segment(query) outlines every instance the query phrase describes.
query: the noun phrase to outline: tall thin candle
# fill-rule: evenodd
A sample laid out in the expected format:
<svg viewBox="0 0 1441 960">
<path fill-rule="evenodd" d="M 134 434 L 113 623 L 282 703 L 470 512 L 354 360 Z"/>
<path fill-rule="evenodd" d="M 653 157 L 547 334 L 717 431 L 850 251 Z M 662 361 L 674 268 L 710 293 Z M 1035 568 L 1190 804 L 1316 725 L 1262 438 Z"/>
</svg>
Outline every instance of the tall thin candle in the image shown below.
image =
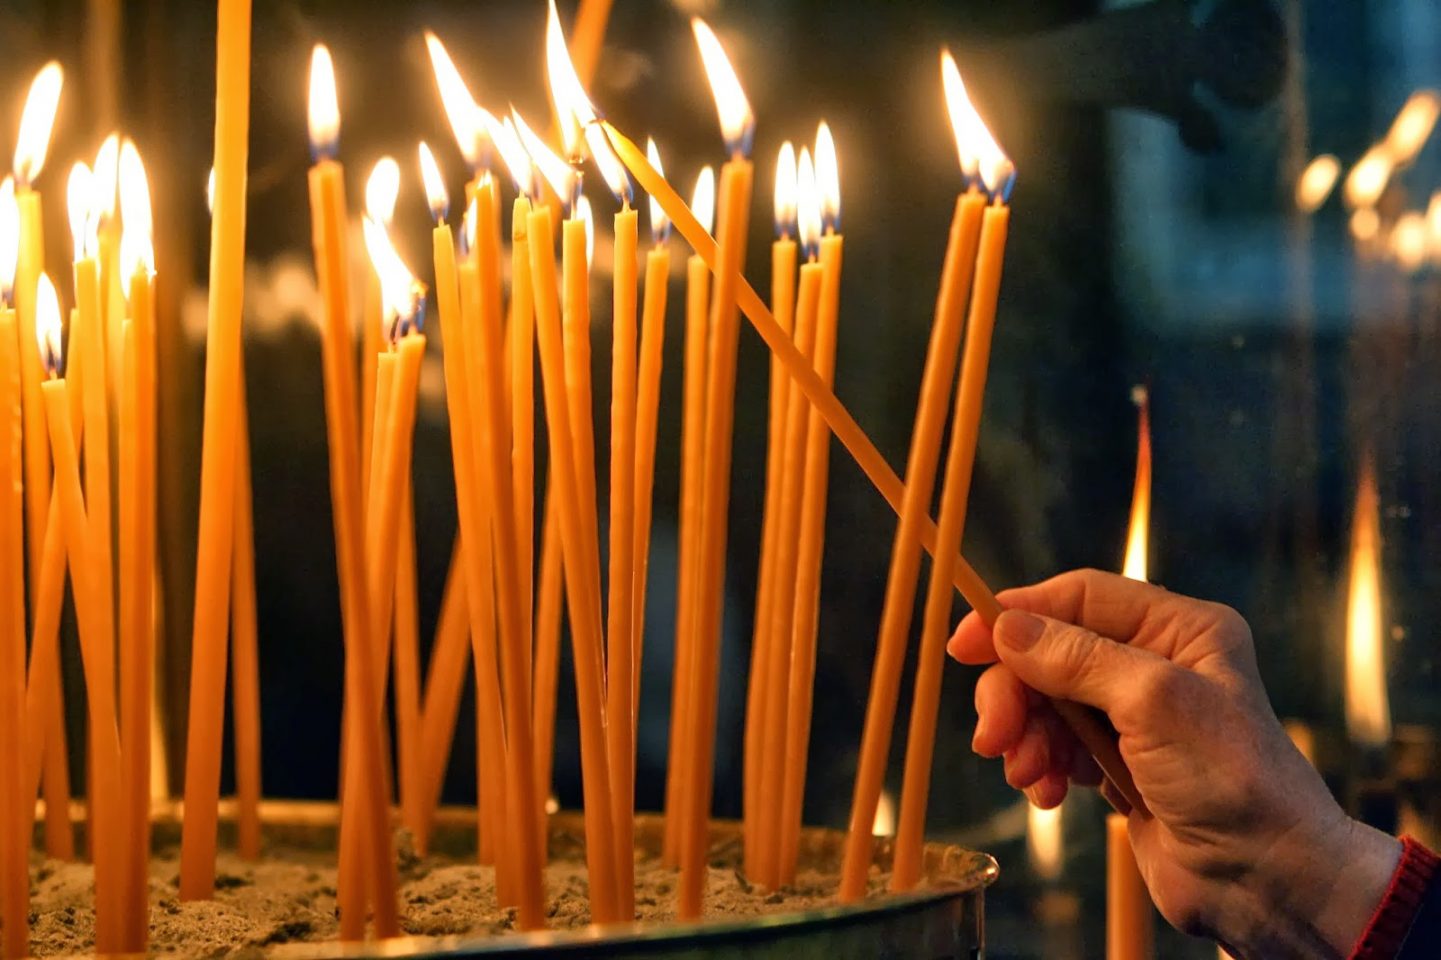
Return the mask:
<svg viewBox="0 0 1441 960">
<path fill-rule="evenodd" d="M 238 420 L 249 114 L 251 0 L 218 0 L 214 215 L 212 219 L 211 256 L 199 523 L 192 649 L 192 662 L 181 853 L 180 894 L 183 900 L 207 899 L 213 896 L 226 662 L 230 569 L 233 553 L 233 529 L 236 467 L 234 451 Z"/>
</svg>

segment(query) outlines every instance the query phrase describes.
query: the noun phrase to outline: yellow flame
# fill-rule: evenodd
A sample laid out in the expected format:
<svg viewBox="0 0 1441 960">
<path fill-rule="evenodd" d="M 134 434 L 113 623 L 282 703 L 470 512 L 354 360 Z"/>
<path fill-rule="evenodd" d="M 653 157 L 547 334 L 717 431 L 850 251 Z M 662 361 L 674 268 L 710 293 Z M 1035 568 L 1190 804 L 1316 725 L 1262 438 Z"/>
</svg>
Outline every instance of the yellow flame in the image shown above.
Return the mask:
<svg viewBox="0 0 1441 960">
<path fill-rule="evenodd" d="M 1027 803 L 1027 853 L 1033 872 L 1041 880 L 1056 880 L 1061 872 L 1064 855 L 1064 844 L 1062 822 L 1063 806 L 1045 810 Z"/>
<path fill-rule="evenodd" d="M 948 50 L 943 50 L 941 56 L 943 88 L 963 174 L 968 178 L 978 178 L 991 191 L 1001 190 L 1013 172 L 1012 163 L 995 140 L 970 99 L 954 59 Z"/>
<path fill-rule="evenodd" d="M 1316 157 L 1305 167 L 1297 181 L 1295 191 L 1295 202 L 1298 209 L 1306 213 L 1312 213 L 1321 207 L 1330 195 L 1340 175 L 1341 165 L 1339 159 L 1333 155 L 1325 154 Z"/>
<path fill-rule="evenodd" d="M 308 123 L 310 144 L 315 157 L 334 157 L 338 142 L 340 119 L 333 62 L 328 48 L 323 44 L 315 44 L 312 53 L 309 86 Z"/>
<path fill-rule="evenodd" d="M 1382 602 L 1380 580 L 1380 509 L 1373 462 L 1369 453 L 1364 460 L 1357 492 L 1352 529 L 1347 614 L 1345 681 L 1345 715 L 1347 731 L 1352 741 L 1369 746 L 1384 746 L 1390 739 L 1391 725 L 1382 642 Z"/>
<path fill-rule="evenodd" d="M 651 231 L 654 242 L 662 242 L 669 230 L 669 219 L 666 215 L 663 208 L 653 195 L 649 199 L 649 207 Z M 664 176 L 662 163 L 658 148 L 653 138 L 647 137 L 647 158 L 650 163 L 660 175 Z"/>
<path fill-rule="evenodd" d="M 595 231 L 593 211 L 588 197 L 582 195 L 578 198 L 573 215 L 584 223 L 586 240 L 586 255 L 587 267 L 589 268 L 593 261 L 595 238 Z"/>
<path fill-rule="evenodd" d="M 815 257 L 822 230 L 821 209 L 815 170 L 809 149 L 803 146 L 799 153 L 797 184 L 797 209 L 799 238 L 809 257 Z"/>
<path fill-rule="evenodd" d="M 48 274 L 42 272 L 38 277 L 36 299 L 36 335 L 42 361 L 51 376 L 58 375 L 63 364 L 61 315 L 55 287 Z"/>
<path fill-rule="evenodd" d="M 123 222 L 120 256 L 122 266 L 131 275 L 142 269 L 153 274 L 155 269 L 153 242 L 153 219 L 151 197 L 146 170 L 135 143 L 127 138 L 121 146 L 118 163 L 119 201 Z M 125 287 L 128 294 L 128 283 Z"/>
<path fill-rule="evenodd" d="M 215 184 L 215 168 L 212 166 L 208 173 L 206 189 L 207 207 L 208 212 L 213 216 L 214 208 Z"/>
<path fill-rule="evenodd" d="M 880 837 L 892 837 L 896 831 L 896 810 L 894 797 L 890 791 L 884 789 L 878 799 L 872 830 L 873 836 Z"/>
<path fill-rule="evenodd" d="M 747 153 L 754 126 L 754 114 L 736 73 L 714 31 L 699 17 L 691 19 L 692 26 L 704 67 L 716 104 L 722 135 L 732 155 Z"/>
<path fill-rule="evenodd" d="M 820 207 L 821 219 L 826 232 L 834 232 L 838 225 L 840 216 L 840 192 L 838 163 L 834 141 L 829 126 L 825 121 L 821 121 L 817 132 L 814 155 L 816 186 Z"/>
<path fill-rule="evenodd" d="M 42 171 L 48 150 L 63 83 L 63 72 L 58 62 L 50 61 L 37 74 L 31 84 L 22 116 L 14 155 L 13 168 L 17 186 L 27 187 Z"/>
<path fill-rule="evenodd" d="M 475 101 L 441 41 L 432 31 L 425 31 L 425 39 L 443 106 L 462 154 L 472 169 L 478 169 L 482 163 L 482 143 Z"/>
<path fill-rule="evenodd" d="M 549 149 L 541 138 L 535 133 L 518 112 L 512 108 L 512 116 L 515 128 L 521 142 L 535 167 L 563 203 L 569 203 L 574 186 L 574 173 L 571 166 Z"/>
<path fill-rule="evenodd" d="M 1430 136 L 1441 113 L 1441 94 L 1434 90 L 1424 89 L 1413 93 L 1399 111 L 1392 124 L 1385 139 L 1388 150 L 1398 165 L 1409 163 L 1420 151 Z"/>
<path fill-rule="evenodd" d="M 1367 207 L 1375 205 L 1385 190 L 1395 166 L 1394 160 L 1384 144 L 1377 144 L 1370 148 L 1353 167 L 1346 177 L 1343 188 L 1346 202 L 1354 207 Z"/>
<path fill-rule="evenodd" d="M 1375 238 L 1379 232 L 1380 224 L 1379 214 L 1374 207 L 1367 206 L 1356 209 L 1352 214 L 1349 221 L 1349 230 L 1354 239 L 1359 242 L 1366 242 Z"/>
<path fill-rule="evenodd" d="M 94 194 L 93 176 L 89 167 L 84 162 L 77 162 L 72 166 L 67 182 L 67 210 L 74 251 L 74 261 L 79 262 L 87 257 L 87 239 L 93 214 L 92 205 Z"/>
<path fill-rule="evenodd" d="M 12 177 L 6 177 L 0 183 L 0 300 L 11 304 L 17 266 L 20 235 L 20 217 L 15 194 L 15 183 Z"/>
<path fill-rule="evenodd" d="M 393 338 L 395 331 L 394 320 L 411 318 L 417 305 L 415 298 L 415 277 L 398 254 L 385 227 L 370 217 L 363 218 L 364 238 L 368 253 L 380 284 L 385 317 L 386 333 L 387 338 Z"/>
<path fill-rule="evenodd" d="M 120 136 L 116 133 L 112 133 L 106 137 L 97 153 L 92 170 L 95 181 L 95 190 L 102 215 L 107 218 L 113 217 L 116 211 L 119 171 Z"/>
<path fill-rule="evenodd" d="M 1138 423 L 1138 446 L 1132 504 L 1123 569 L 1123 575 L 1135 580 L 1144 581 L 1148 580 L 1148 546 L 1150 522 L 1152 473 L 1148 392 L 1139 385 L 1133 391 L 1133 399 L 1139 408 Z"/>
<path fill-rule="evenodd" d="M 710 165 L 704 165 L 698 174 L 690 205 L 691 211 L 701 226 L 707 233 L 711 233 L 713 228 L 716 197 L 715 177 L 713 169 Z"/>
<path fill-rule="evenodd" d="M 367 215 L 383 227 L 388 228 L 393 219 L 400 186 L 400 171 L 398 163 L 391 157 L 385 156 L 376 162 L 367 181 L 365 192 Z"/>
<path fill-rule="evenodd" d="M 513 121 L 508 117 L 501 121 L 482 108 L 480 115 L 490 138 L 510 173 L 518 191 L 525 195 L 529 196 L 534 188 L 531 159 L 520 139 Z"/>
<path fill-rule="evenodd" d="M 1392 228 L 1389 238 L 1390 251 L 1399 266 L 1406 272 L 1416 272 L 1424 265 L 1427 253 L 1427 224 L 1425 215 L 1418 211 L 1407 211 L 1398 218 Z"/>
<path fill-rule="evenodd" d="M 462 218 L 462 233 L 464 244 L 464 250 L 469 251 L 475 249 L 477 238 L 477 229 L 478 207 L 476 198 L 472 194 Z"/>
<path fill-rule="evenodd" d="M 794 228 L 797 212 L 797 166 L 796 155 L 792 143 L 787 140 L 781 146 L 778 153 L 775 177 L 774 194 L 774 217 L 777 237 L 788 238 Z"/>
<path fill-rule="evenodd" d="M 418 146 L 419 165 L 429 208 L 432 216 L 438 224 L 443 222 L 448 210 L 449 198 L 442 174 L 428 145 L 422 140 Z"/>
<path fill-rule="evenodd" d="M 582 156 L 581 135 L 585 126 L 595 119 L 596 115 L 573 64 L 560 23 L 554 0 L 550 0 L 548 13 L 546 37 L 546 61 L 551 97 L 562 135 L 562 144 L 567 156 L 578 159 Z"/>
</svg>

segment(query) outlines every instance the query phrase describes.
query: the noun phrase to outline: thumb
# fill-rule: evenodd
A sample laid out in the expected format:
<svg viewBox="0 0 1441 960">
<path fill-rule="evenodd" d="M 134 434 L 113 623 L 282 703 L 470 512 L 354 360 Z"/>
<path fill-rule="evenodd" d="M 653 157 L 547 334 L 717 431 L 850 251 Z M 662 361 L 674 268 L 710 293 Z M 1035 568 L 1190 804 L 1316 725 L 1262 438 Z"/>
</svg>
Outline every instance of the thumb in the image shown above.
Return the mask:
<svg viewBox="0 0 1441 960">
<path fill-rule="evenodd" d="M 1026 685 L 1048 696 L 1083 703 L 1114 715 L 1138 691 L 1149 689 L 1156 674 L 1172 667 L 1166 660 L 1148 651 L 1113 641 L 1083 627 L 1014 609 L 1002 612 L 994 627 L 995 647 L 1000 658 Z"/>
</svg>

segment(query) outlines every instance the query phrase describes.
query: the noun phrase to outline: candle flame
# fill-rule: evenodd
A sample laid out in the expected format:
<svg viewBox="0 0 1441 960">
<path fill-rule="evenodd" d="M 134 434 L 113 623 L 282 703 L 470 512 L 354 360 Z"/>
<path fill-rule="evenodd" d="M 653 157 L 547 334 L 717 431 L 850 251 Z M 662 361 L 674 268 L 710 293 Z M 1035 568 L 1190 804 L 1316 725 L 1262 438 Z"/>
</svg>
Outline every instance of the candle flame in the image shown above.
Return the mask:
<svg viewBox="0 0 1441 960">
<path fill-rule="evenodd" d="M 714 169 L 709 165 L 704 165 L 698 174 L 690 206 L 692 213 L 706 233 L 711 233 L 713 228 L 716 194 Z"/>
<path fill-rule="evenodd" d="M 37 74 L 31 84 L 22 115 L 13 162 L 13 171 L 18 187 L 28 187 L 43 169 L 50 142 L 63 82 L 63 72 L 58 62 L 50 61 Z"/>
<path fill-rule="evenodd" d="M 383 304 L 383 330 L 388 342 L 394 343 L 407 332 L 409 326 L 418 321 L 424 290 L 398 253 L 385 227 L 367 215 L 363 220 L 364 239 L 368 253 L 380 284 Z"/>
<path fill-rule="evenodd" d="M 1046 810 L 1027 804 L 1027 848 L 1028 856 L 1034 875 L 1044 881 L 1053 881 L 1060 877 L 1064 858 L 1064 843 L 1062 823 L 1063 807 L 1059 806 Z"/>
<path fill-rule="evenodd" d="M 62 344 L 61 314 L 54 284 L 46 273 L 42 272 L 38 277 L 36 297 L 36 335 L 41 359 L 48 376 L 52 378 L 61 374 L 64 358 Z"/>
<path fill-rule="evenodd" d="M 968 181 L 982 185 L 994 196 L 1003 202 L 1008 200 L 1015 178 L 1014 166 L 995 140 L 969 98 L 954 59 L 948 50 L 943 50 L 941 56 L 942 78 L 948 110 L 957 146 L 962 171 Z"/>
<path fill-rule="evenodd" d="M 1434 90 L 1424 89 L 1413 93 L 1399 111 L 1392 124 L 1384 141 L 1397 165 L 1404 165 L 1414 159 L 1429 138 L 1441 114 L 1441 94 Z"/>
<path fill-rule="evenodd" d="M 400 187 L 400 171 L 398 163 L 391 157 L 385 156 L 376 162 L 367 181 L 365 192 L 367 215 L 382 226 L 388 229 L 392 221 Z"/>
<path fill-rule="evenodd" d="M 478 213 L 477 200 L 472 196 L 463 215 L 460 236 L 461 253 L 467 256 L 471 250 L 475 248 L 477 237 L 477 225 Z"/>
<path fill-rule="evenodd" d="M 840 193 L 838 163 L 834 141 L 829 126 L 825 121 L 820 121 L 816 137 L 814 157 L 816 184 L 823 230 L 828 234 L 836 233 L 840 227 Z"/>
<path fill-rule="evenodd" d="M 1376 237 L 1380 228 L 1380 216 L 1374 207 L 1367 206 L 1356 209 L 1352 214 L 1349 220 L 1349 230 L 1354 239 L 1359 242 L 1368 242 Z"/>
<path fill-rule="evenodd" d="M 890 790 L 883 790 L 878 799 L 875 816 L 873 822 L 872 834 L 876 837 L 889 837 L 894 836 L 896 829 L 896 811 L 894 798 Z"/>
<path fill-rule="evenodd" d="M 1398 218 L 1392 228 L 1389 238 L 1390 252 L 1402 270 L 1412 273 L 1417 272 L 1426 262 L 1428 234 L 1426 216 L 1418 211 L 1407 211 Z"/>
<path fill-rule="evenodd" d="M 329 51 L 325 44 L 316 44 L 312 52 L 309 87 L 308 126 L 313 159 L 333 159 L 337 151 L 340 122 L 336 85 L 333 62 Z"/>
<path fill-rule="evenodd" d="M 714 97 L 723 138 L 731 155 L 743 157 L 749 155 L 754 134 L 755 120 L 750 104 L 733 66 L 712 29 L 701 18 L 692 18 L 691 23 L 705 71 Z"/>
<path fill-rule="evenodd" d="M 555 2 L 551 0 L 549 7 L 546 42 L 546 56 L 552 101 L 561 130 L 564 148 L 573 163 L 583 159 L 582 137 L 606 184 L 621 202 L 629 204 L 632 194 L 629 178 L 597 122 L 598 116 L 577 74 L 561 28 Z"/>
<path fill-rule="evenodd" d="M 214 209 L 215 189 L 215 168 L 212 166 L 209 171 L 207 179 L 206 191 L 207 209 L 208 213 L 213 216 Z"/>
<path fill-rule="evenodd" d="M 15 194 L 15 183 L 13 177 L 6 177 L 0 183 L 0 302 L 13 303 L 12 295 L 17 267 L 20 232 L 20 217 Z"/>
<path fill-rule="evenodd" d="M 650 196 L 649 203 L 650 224 L 653 244 L 658 245 L 663 244 L 669 237 L 671 226 L 670 221 L 661 205 L 654 196 Z M 653 138 L 647 137 L 647 158 L 650 163 L 660 175 L 665 176 L 658 148 Z"/>
<path fill-rule="evenodd" d="M 90 168 L 84 162 L 77 162 L 72 166 L 67 182 L 67 210 L 74 251 L 74 261 L 78 262 L 93 254 L 95 246 L 87 240 L 91 235 L 90 225 L 93 217 L 94 184 Z"/>
<path fill-rule="evenodd" d="M 775 177 L 774 196 L 774 213 L 776 236 L 783 239 L 789 238 L 796 229 L 797 203 L 797 177 L 796 156 L 792 143 L 787 140 L 781 146 L 778 153 Z"/>
<path fill-rule="evenodd" d="M 1314 158 L 1305 168 L 1298 179 L 1295 190 L 1295 202 L 1298 209 L 1305 213 L 1313 213 L 1322 206 L 1333 190 L 1341 171 L 1340 160 L 1333 155 L 1324 154 Z"/>
<path fill-rule="evenodd" d="M 133 275 L 142 269 L 153 275 L 155 268 L 153 241 L 153 219 L 151 197 L 147 174 L 138 150 L 133 142 L 127 138 L 121 146 L 118 161 L 119 203 L 123 221 L 123 230 L 120 248 L 120 260 L 123 268 Z M 128 296 L 129 285 L 124 283 L 124 288 Z"/>
<path fill-rule="evenodd" d="M 530 157 L 520 139 L 513 121 L 508 116 L 502 122 L 482 108 L 481 114 L 488 136 L 495 145 L 519 192 L 528 197 L 533 196 L 535 186 L 533 167 Z"/>
<path fill-rule="evenodd" d="M 445 221 L 449 207 L 449 196 L 442 176 L 431 150 L 425 142 L 421 141 L 418 146 L 419 165 L 429 208 L 432 216 L 438 225 Z"/>
<path fill-rule="evenodd" d="M 595 238 L 594 215 L 589 199 L 582 194 L 578 198 L 575 205 L 574 216 L 583 222 L 585 230 L 586 244 L 586 255 L 587 269 L 591 266 L 593 261 Z"/>
<path fill-rule="evenodd" d="M 821 207 L 814 166 L 809 149 L 803 146 L 799 153 L 797 187 L 797 210 L 799 238 L 808 260 L 817 256 L 822 227 Z"/>
<path fill-rule="evenodd" d="M 1394 169 L 1395 162 L 1385 144 L 1381 143 L 1372 146 L 1353 167 L 1346 177 L 1343 188 L 1345 200 L 1353 207 L 1369 207 L 1375 205 L 1385 190 Z"/>
<path fill-rule="evenodd" d="M 104 218 L 110 218 L 115 215 L 119 182 L 119 162 L 120 138 L 117 133 L 112 133 L 105 138 L 97 152 L 92 171 L 95 181 L 95 192 Z"/>
<path fill-rule="evenodd" d="M 1152 457 L 1148 391 L 1141 385 L 1133 389 L 1132 397 L 1138 408 L 1138 445 L 1133 495 L 1123 570 L 1123 576 L 1145 582 L 1148 578 L 1148 547 L 1150 520 L 1152 475 Z"/>
<path fill-rule="evenodd" d="M 1380 581 L 1380 513 L 1373 458 L 1368 452 L 1364 459 L 1357 493 L 1352 527 L 1347 616 L 1345 679 L 1345 716 L 1348 733 L 1352 741 L 1368 746 L 1383 746 L 1390 738 L 1391 726 L 1382 643 L 1382 605 Z"/>
<path fill-rule="evenodd" d="M 476 103 L 445 47 L 434 33 L 427 30 L 424 35 L 443 106 L 462 155 L 473 171 L 478 171 L 484 164 L 484 141 L 476 111 Z"/>
<path fill-rule="evenodd" d="M 535 167 L 563 203 L 569 207 L 574 203 L 578 180 L 572 167 L 554 153 L 524 120 L 522 116 L 512 107 L 512 119 L 520 140 Z"/>
</svg>

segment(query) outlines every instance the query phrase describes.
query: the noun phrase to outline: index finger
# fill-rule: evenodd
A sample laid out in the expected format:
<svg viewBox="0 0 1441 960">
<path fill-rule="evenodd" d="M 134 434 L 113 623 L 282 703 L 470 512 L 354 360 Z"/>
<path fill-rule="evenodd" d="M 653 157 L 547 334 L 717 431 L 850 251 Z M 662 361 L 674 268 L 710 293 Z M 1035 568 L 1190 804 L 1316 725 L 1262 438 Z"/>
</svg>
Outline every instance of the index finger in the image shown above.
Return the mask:
<svg viewBox="0 0 1441 960">
<path fill-rule="evenodd" d="M 1148 616 L 1154 615 L 1157 608 L 1175 601 L 1176 596 L 1162 588 L 1116 574 L 1088 569 L 1066 572 L 1036 584 L 1002 591 L 997 598 L 1003 607 L 1024 610 L 1084 627 L 1108 638 L 1127 643 L 1134 639 Z M 986 664 L 997 660 L 989 628 L 973 610 L 962 621 L 948 644 L 948 652 L 963 664 Z"/>
</svg>

